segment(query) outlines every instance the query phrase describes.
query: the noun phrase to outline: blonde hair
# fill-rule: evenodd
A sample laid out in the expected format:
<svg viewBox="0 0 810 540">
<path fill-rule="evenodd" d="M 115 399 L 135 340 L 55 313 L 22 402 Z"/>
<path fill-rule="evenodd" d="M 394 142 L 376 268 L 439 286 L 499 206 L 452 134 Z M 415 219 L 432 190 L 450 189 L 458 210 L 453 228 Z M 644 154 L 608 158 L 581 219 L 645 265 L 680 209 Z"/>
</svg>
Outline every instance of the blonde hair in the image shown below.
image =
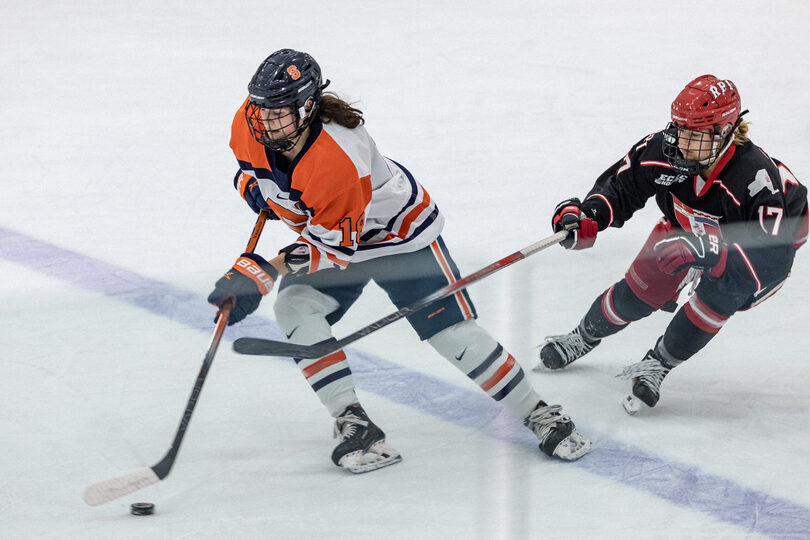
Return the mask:
<svg viewBox="0 0 810 540">
<path fill-rule="evenodd" d="M 738 146 L 742 145 L 749 141 L 748 136 L 750 122 L 746 121 L 742 121 L 735 131 L 733 143 Z"/>
</svg>

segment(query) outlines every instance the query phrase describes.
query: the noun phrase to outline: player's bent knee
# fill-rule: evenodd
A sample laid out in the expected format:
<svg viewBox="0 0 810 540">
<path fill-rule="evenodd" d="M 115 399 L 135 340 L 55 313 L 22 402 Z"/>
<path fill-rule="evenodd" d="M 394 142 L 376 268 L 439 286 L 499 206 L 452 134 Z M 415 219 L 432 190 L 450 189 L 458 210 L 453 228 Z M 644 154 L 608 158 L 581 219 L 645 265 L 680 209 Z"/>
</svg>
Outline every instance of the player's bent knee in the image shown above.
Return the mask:
<svg viewBox="0 0 810 540">
<path fill-rule="evenodd" d="M 613 304 L 616 310 L 623 319 L 630 321 L 636 321 L 648 316 L 659 308 L 655 299 L 648 299 L 646 300 L 635 293 L 624 279 L 616 284 L 613 291 Z"/>
<path fill-rule="evenodd" d="M 338 302 L 332 297 L 322 293 L 309 285 L 290 285 L 279 292 L 274 306 L 276 320 L 282 329 L 302 324 L 315 319 L 323 319 L 330 313 L 339 308 Z"/>
</svg>

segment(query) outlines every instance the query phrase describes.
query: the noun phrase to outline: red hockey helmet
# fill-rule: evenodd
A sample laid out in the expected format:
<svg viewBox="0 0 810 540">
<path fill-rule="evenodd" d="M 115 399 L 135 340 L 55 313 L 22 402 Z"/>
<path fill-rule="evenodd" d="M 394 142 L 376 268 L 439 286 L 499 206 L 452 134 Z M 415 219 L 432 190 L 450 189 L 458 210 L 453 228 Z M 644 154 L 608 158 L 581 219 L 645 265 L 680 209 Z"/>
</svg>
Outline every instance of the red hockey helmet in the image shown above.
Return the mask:
<svg viewBox="0 0 810 540">
<path fill-rule="evenodd" d="M 721 80 L 712 75 L 702 75 L 692 81 L 680 92 L 671 105 L 671 121 L 663 132 L 663 152 L 669 164 L 680 172 L 691 175 L 696 175 L 713 164 L 726 152 L 733 140 L 733 133 L 745 112 L 741 112 L 741 101 L 736 86 L 729 80 Z M 684 155 L 680 146 L 703 146 L 710 142 L 710 150 L 699 159 L 688 158 Z"/>
<path fill-rule="evenodd" d="M 679 127 L 694 130 L 712 129 L 716 127 L 722 128 L 727 124 L 735 126 L 740 116 L 741 108 L 741 100 L 736 86 L 729 80 L 721 80 L 714 76 L 709 74 L 698 77 L 686 85 L 672 103 L 671 108 L 671 119 Z"/>
</svg>

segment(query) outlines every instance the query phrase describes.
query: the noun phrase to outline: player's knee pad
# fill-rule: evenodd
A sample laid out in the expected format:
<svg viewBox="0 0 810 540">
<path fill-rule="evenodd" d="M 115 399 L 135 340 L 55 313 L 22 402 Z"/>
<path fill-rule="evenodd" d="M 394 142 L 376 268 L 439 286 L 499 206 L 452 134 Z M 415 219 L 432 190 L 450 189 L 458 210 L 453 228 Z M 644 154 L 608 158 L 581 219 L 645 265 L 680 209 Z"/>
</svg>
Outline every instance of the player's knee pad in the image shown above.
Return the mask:
<svg viewBox="0 0 810 540">
<path fill-rule="evenodd" d="M 443 330 L 427 340 L 430 345 L 440 354 L 466 373 L 469 369 L 465 369 L 468 365 L 480 363 L 481 359 L 491 354 L 498 346 L 498 342 L 472 318 L 451 326 Z"/>
<path fill-rule="evenodd" d="M 289 341 L 302 344 L 309 344 L 318 342 L 331 337 L 331 328 L 326 319 L 327 315 L 339 308 L 338 301 L 308 285 L 292 285 L 280 291 L 274 305 L 276 320 L 281 330 Z"/>
<path fill-rule="evenodd" d="M 675 308 L 674 300 L 676 300 L 688 271 L 687 269 L 682 269 L 672 276 L 664 272 L 658 267 L 657 259 L 654 246 L 660 241 L 678 232 L 667 220 L 661 219 L 655 226 L 625 275 L 625 280 L 637 298 L 657 309 L 661 309 L 672 312 Z"/>
<path fill-rule="evenodd" d="M 594 301 L 580 324 L 580 332 L 588 339 L 592 341 L 604 338 L 614 334 L 626 328 L 628 324 L 651 314 L 656 309 L 638 298 L 627 284 L 624 279 L 609 288 Z"/>
<path fill-rule="evenodd" d="M 622 279 L 613 287 L 613 306 L 620 317 L 629 322 L 636 321 L 648 316 L 658 309 L 645 302 L 635 294 L 628 284 L 626 280 Z"/>
</svg>

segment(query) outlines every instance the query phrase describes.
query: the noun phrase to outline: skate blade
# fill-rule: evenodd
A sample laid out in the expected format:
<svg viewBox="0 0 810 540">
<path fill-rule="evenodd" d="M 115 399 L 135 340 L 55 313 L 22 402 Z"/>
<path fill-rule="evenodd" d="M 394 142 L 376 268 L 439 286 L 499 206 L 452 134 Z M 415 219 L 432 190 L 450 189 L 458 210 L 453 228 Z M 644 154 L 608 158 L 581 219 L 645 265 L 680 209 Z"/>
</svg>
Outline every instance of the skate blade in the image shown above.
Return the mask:
<svg viewBox="0 0 810 540">
<path fill-rule="evenodd" d="M 641 408 L 643 402 L 640 400 L 631 393 L 624 398 L 622 402 L 623 407 L 627 414 L 633 416 L 637 414 Z"/>
<path fill-rule="evenodd" d="M 563 460 L 572 461 L 576 460 L 588 453 L 592 448 L 592 443 L 574 430 L 570 435 L 561 441 L 554 450 L 553 454 Z"/>
<path fill-rule="evenodd" d="M 402 458 L 398 451 L 387 445 L 383 439 L 371 446 L 368 452 L 364 454 L 356 453 L 346 455 L 339 462 L 340 466 L 355 474 L 360 474 L 369 472 L 401 462 Z"/>
</svg>

